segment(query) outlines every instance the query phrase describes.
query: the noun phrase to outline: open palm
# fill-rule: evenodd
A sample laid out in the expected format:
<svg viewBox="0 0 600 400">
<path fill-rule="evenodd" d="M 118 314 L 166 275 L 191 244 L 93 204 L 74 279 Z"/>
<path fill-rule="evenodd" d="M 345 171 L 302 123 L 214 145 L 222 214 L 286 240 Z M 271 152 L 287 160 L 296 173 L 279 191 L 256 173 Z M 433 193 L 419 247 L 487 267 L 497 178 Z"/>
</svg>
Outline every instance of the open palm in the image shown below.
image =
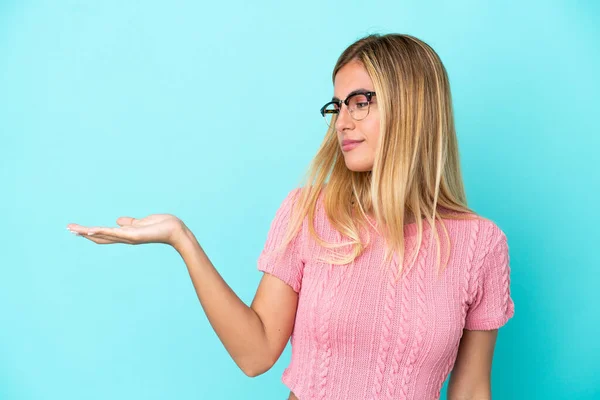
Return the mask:
<svg viewBox="0 0 600 400">
<path fill-rule="evenodd" d="M 99 244 L 105 244 L 122 243 L 134 245 L 148 243 L 158 243 L 173 244 L 176 235 L 181 231 L 184 226 L 183 222 L 175 216 L 170 214 L 153 214 L 141 219 L 137 219 L 130 217 L 121 217 L 117 219 L 118 228 L 102 227 L 87 227 L 76 224 L 68 224 L 66 228 L 73 233 L 79 235 Z"/>
</svg>

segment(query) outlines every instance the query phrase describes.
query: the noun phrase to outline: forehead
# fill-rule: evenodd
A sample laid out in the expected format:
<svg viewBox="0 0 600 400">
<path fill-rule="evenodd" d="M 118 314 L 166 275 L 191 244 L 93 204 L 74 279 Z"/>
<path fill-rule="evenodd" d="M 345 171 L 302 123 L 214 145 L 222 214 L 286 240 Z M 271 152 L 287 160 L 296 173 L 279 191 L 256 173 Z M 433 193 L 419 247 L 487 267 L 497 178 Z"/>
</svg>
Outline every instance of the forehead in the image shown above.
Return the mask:
<svg viewBox="0 0 600 400">
<path fill-rule="evenodd" d="M 334 80 L 334 98 L 341 99 L 345 99 L 349 93 L 357 89 L 364 89 L 372 91 L 374 90 L 372 81 L 362 63 L 354 61 L 347 64 L 338 71 Z"/>
</svg>

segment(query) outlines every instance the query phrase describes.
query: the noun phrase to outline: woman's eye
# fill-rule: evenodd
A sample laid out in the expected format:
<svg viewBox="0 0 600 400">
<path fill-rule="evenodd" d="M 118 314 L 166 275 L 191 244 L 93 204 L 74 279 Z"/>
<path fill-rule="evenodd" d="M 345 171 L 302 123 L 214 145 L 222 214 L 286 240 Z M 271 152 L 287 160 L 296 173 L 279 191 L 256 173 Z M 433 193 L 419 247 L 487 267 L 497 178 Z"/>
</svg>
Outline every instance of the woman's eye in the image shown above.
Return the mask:
<svg viewBox="0 0 600 400">
<path fill-rule="evenodd" d="M 363 108 L 368 106 L 368 102 L 360 102 L 362 103 L 357 103 L 357 107 L 359 108 Z"/>
</svg>

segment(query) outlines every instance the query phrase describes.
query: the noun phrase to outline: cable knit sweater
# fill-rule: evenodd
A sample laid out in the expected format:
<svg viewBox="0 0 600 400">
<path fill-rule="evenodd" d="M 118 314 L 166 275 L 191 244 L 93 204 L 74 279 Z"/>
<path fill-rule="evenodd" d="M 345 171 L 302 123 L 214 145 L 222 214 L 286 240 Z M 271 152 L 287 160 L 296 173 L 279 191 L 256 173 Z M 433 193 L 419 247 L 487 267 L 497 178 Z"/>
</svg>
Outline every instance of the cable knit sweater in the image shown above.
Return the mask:
<svg viewBox="0 0 600 400">
<path fill-rule="evenodd" d="M 395 283 L 398 273 L 396 256 L 393 265 L 383 269 L 384 239 L 372 229 L 370 244 L 354 262 L 346 265 L 333 265 L 317 261 L 325 252 L 309 234 L 307 217 L 298 234 L 279 258 L 272 251 L 282 242 L 299 189 L 293 189 L 283 201 L 274 218 L 263 250 L 258 259 L 258 269 L 277 277 L 291 286 L 299 295 L 295 324 L 291 338 L 292 352 L 291 362 L 282 375 L 282 382 L 293 391 L 300 400 L 321 399 L 333 400 L 398 399 L 422 400 L 439 398 L 441 389 L 454 364 L 463 330 L 492 330 L 504 325 L 514 314 L 514 304 L 510 295 L 509 256 L 506 236 L 493 221 L 481 218 L 467 221 L 444 220 L 452 243 L 448 266 L 438 279 L 435 269 L 436 260 L 435 239 L 430 247 L 430 228 L 424 223 L 423 243 L 413 268 Z M 320 198 L 314 222 L 318 234 L 328 242 L 345 241 L 329 222 Z M 405 225 L 406 266 L 409 262 L 416 241 L 417 225 Z M 442 258 L 447 250 L 443 230 L 439 228 Z"/>
</svg>

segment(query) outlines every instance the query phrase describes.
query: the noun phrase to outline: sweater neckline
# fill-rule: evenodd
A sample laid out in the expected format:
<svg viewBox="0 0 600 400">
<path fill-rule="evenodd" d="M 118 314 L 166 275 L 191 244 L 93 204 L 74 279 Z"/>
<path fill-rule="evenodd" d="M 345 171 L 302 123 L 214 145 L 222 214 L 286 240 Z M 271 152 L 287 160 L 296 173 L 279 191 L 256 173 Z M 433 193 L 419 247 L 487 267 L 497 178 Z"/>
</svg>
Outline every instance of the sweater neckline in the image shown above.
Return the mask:
<svg viewBox="0 0 600 400">
<path fill-rule="evenodd" d="M 404 236 L 407 237 L 412 237 L 417 235 L 418 227 L 417 222 L 410 222 L 412 223 L 404 224 Z M 423 233 L 427 232 L 430 228 L 428 223 L 427 223 L 424 219 L 422 223 L 423 227 Z M 368 218 L 370 223 L 375 224 L 375 219 L 369 215 L 367 215 L 367 219 Z"/>
</svg>

